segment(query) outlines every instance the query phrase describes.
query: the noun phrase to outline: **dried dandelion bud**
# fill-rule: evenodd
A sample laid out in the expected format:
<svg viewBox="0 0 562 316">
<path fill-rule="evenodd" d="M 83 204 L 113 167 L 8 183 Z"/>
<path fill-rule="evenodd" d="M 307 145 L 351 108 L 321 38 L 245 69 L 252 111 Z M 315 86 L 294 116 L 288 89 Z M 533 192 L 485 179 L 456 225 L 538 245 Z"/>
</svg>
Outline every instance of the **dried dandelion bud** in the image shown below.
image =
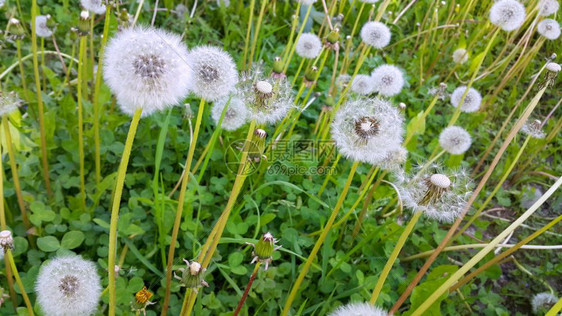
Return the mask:
<svg viewBox="0 0 562 316">
<path fill-rule="evenodd" d="M 88 11 L 81 11 L 80 16 L 80 18 L 76 27 L 77 31 L 78 36 L 86 36 L 89 34 L 90 30 L 90 16 Z"/>
<path fill-rule="evenodd" d="M 20 40 L 24 38 L 25 36 L 25 31 L 19 20 L 14 18 L 10 18 L 7 26 L 6 33 L 9 38 L 13 40 Z"/>
<path fill-rule="evenodd" d="M 191 263 L 185 259 L 182 260 L 187 264 L 187 268 L 181 268 L 178 270 L 182 273 L 181 277 L 177 276 L 174 271 L 174 277 L 180 281 L 180 285 L 197 291 L 198 288 L 202 286 L 209 287 L 208 283 L 203 280 L 206 269 L 202 267 L 200 263 L 196 261 L 192 261 Z"/>
</svg>

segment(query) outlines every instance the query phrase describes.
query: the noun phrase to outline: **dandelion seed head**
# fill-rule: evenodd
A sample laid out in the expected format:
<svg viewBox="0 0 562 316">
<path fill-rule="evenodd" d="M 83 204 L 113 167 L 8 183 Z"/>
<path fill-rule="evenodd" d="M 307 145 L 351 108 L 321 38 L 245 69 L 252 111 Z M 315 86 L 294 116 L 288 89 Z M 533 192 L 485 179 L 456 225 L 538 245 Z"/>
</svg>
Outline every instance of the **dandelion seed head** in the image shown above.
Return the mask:
<svg viewBox="0 0 562 316">
<path fill-rule="evenodd" d="M 558 64 L 553 62 L 550 62 L 546 65 L 546 69 L 552 72 L 557 73 L 561 71 L 561 66 Z"/>
<path fill-rule="evenodd" d="M 521 127 L 521 132 L 532 137 L 532 138 L 539 139 L 543 139 L 546 135 L 541 126 L 541 121 L 539 120 L 529 120 Z"/>
<path fill-rule="evenodd" d="M 539 11 L 539 15 L 543 16 L 547 16 L 551 15 L 555 13 L 559 10 L 559 2 L 556 0 L 540 0 L 538 4 Z"/>
<path fill-rule="evenodd" d="M 490 10 L 489 17 L 491 23 L 501 28 L 506 31 L 512 31 L 518 28 L 523 24 L 526 15 L 525 11 L 525 7 L 520 2 L 513 0 L 500 0 L 495 2 L 492 6 Z"/>
<path fill-rule="evenodd" d="M 470 148 L 472 141 L 470 134 L 466 130 L 461 127 L 457 126 L 451 126 L 444 129 L 441 133 L 439 137 L 439 143 L 442 148 L 447 152 L 454 155 L 459 155 L 464 153 Z"/>
<path fill-rule="evenodd" d="M 538 23 L 537 29 L 538 33 L 550 40 L 554 40 L 558 38 L 559 37 L 561 32 L 559 23 L 555 20 L 551 19 L 545 19 Z"/>
<path fill-rule="evenodd" d="M 200 46 L 191 50 L 189 54 L 189 61 L 194 73 L 194 82 L 193 91 L 197 96 L 210 101 L 214 101 L 226 97 L 234 88 L 238 80 L 238 75 L 235 64 L 231 56 L 226 52 L 218 47 L 210 46 Z"/>
<path fill-rule="evenodd" d="M 462 97 L 466 90 L 467 86 L 461 86 L 456 88 L 451 95 L 451 104 L 455 107 L 461 106 L 461 111 L 464 112 L 469 113 L 477 111 L 480 107 L 482 98 L 479 92 L 475 89 L 471 87 L 467 93 L 461 105 L 461 101 Z"/>
<path fill-rule="evenodd" d="M 110 40 L 105 53 L 103 74 L 106 82 L 116 97 L 122 111 L 127 114 L 132 115 L 138 107 L 143 109 L 142 115 L 146 116 L 158 111 L 177 104 L 183 100 L 188 93 L 192 82 L 192 72 L 187 62 L 188 58 L 187 51 L 179 36 L 167 32 L 159 29 L 151 28 L 136 27 L 123 30 Z"/>
<path fill-rule="evenodd" d="M 371 77 L 374 83 L 374 89 L 379 93 L 384 96 L 388 97 L 396 95 L 401 91 L 404 84 L 404 79 L 402 71 L 397 67 L 393 65 L 387 65 L 386 64 L 375 68 L 371 74 Z"/>
<path fill-rule="evenodd" d="M 453 60 L 456 64 L 463 64 L 468 61 L 469 56 L 467 50 L 463 48 L 459 48 L 454 51 L 452 56 Z"/>
<path fill-rule="evenodd" d="M 368 22 L 361 28 L 360 35 L 364 43 L 373 47 L 379 49 L 383 48 L 388 45 L 391 39 L 391 32 L 387 26 L 380 22 Z"/>
<path fill-rule="evenodd" d="M 230 131 L 236 130 L 245 124 L 248 118 L 248 109 L 244 102 L 238 97 L 235 96 L 231 97 L 221 125 L 222 129 Z M 225 98 L 214 102 L 214 105 L 211 111 L 212 118 L 216 124 L 218 124 L 224 108 L 228 102 L 229 98 Z"/>
<path fill-rule="evenodd" d="M 311 59 L 318 57 L 322 49 L 322 42 L 318 36 L 314 34 L 310 33 L 303 33 L 299 38 L 296 44 L 295 49 L 296 53 L 301 57 Z"/>
<path fill-rule="evenodd" d="M 538 314 L 542 312 L 547 312 L 553 305 L 557 303 L 558 299 L 556 296 L 548 292 L 542 292 L 544 293 L 539 293 L 533 296 L 531 304 L 532 306 L 533 313 Z"/>
<path fill-rule="evenodd" d="M 363 95 L 367 95 L 372 93 L 375 91 L 374 82 L 370 75 L 356 75 L 351 85 L 351 91 Z"/>
<path fill-rule="evenodd" d="M 378 98 L 362 98 L 348 101 L 336 112 L 332 126 L 332 136 L 340 153 L 344 156 L 355 161 L 359 161 L 377 165 L 387 158 L 390 152 L 396 150 L 400 147 L 403 140 L 403 117 L 399 110 L 394 107 L 388 102 Z"/>
<path fill-rule="evenodd" d="M 328 316 L 386 316 L 389 314 L 384 309 L 374 306 L 368 303 L 350 303 L 339 307 L 335 310 L 331 312 Z"/>
<path fill-rule="evenodd" d="M 36 16 L 36 32 L 37 36 L 42 37 L 44 38 L 49 37 L 53 34 L 53 31 L 47 26 L 47 22 L 50 17 L 50 16 L 43 15 L 40 15 Z"/>
<path fill-rule="evenodd" d="M 16 92 L 11 92 L 7 93 L 0 91 L 0 117 L 5 116 L 3 115 L 8 115 L 14 111 L 17 110 L 21 102 L 21 101 L 17 96 Z"/>
<path fill-rule="evenodd" d="M 100 278 L 97 272 L 96 266 L 92 262 L 82 259 L 80 256 L 56 257 L 42 267 L 39 273 L 36 284 L 37 299 L 44 313 L 50 316 L 56 316 L 89 315 L 95 312 L 101 292 Z"/>
<path fill-rule="evenodd" d="M 80 2 L 83 8 L 87 10 L 91 11 L 98 15 L 103 14 L 106 12 L 106 7 L 104 3 L 103 5 L 103 0 L 80 0 Z"/>
</svg>

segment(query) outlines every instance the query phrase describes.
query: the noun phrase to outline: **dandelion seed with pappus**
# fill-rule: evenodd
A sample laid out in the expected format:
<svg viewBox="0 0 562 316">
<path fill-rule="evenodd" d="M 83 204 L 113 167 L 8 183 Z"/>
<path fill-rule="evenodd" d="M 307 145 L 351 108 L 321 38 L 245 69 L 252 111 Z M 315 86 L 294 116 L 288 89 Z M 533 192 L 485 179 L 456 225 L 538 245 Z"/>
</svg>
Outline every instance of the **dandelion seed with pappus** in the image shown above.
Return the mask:
<svg viewBox="0 0 562 316">
<path fill-rule="evenodd" d="M 106 7 L 104 3 L 102 2 L 105 0 L 80 0 L 80 2 L 83 8 L 92 12 L 99 15 L 104 14 L 106 11 Z"/>
<path fill-rule="evenodd" d="M 389 44 L 391 39 L 391 33 L 388 27 L 384 24 L 380 22 L 367 22 L 362 28 L 360 32 L 360 37 L 364 43 L 377 49 L 383 48 Z"/>
<path fill-rule="evenodd" d="M 48 20 L 52 19 L 51 18 L 50 15 L 40 15 L 36 16 L 36 24 L 35 22 L 36 32 L 37 36 L 45 38 L 52 36 L 53 32 L 48 25 Z"/>
<path fill-rule="evenodd" d="M 561 32 L 559 23 L 555 20 L 551 19 L 546 19 L 538 23 L 537 30 L 539 34 L 550 40 L 554 40 L 558 38 L 559 37 Z"/>
<path fill-rule="evenodd" d="M 301 57 L 311 59 L 315 58 L 319 56 L 322 49 L 322 42 L 318 36 L 314 34 L 310 33 L 303 33 L 299 38 L 296 44 L 295 49 L 296 53 Z"/>
<path fill-rule="evenodd" d="M 439 139 L 439 143 L 442 148 L 447 152 L 454 155 L 459 155 L 464 153 L 470 148 L 472 141 L 470 134 L 466 130 L 461 127 L 455 126 L 451 126 L 444 129 L 440 134 Z"/>
<path fill-rule="evenodd" d="M 534 313 L 538 315 L 545 313 L 551 309 L 553 305 L 557 303 L 559 299 L 554 295 L 548 292 L 542 292 L 544 293 L 539 293 L 533 296 L 531 303 L 533 312 Z"/>
<path fill-rule="evenodd" d="M 200 46 L 193 49 L 189 52 L 189 62 L 194 74 L 194 82 L 192 90 L 195 95 L 206 100 L 211 101 L 218 100 L 227 96 L 233 91 L 238 79 L 238 73 L 234 62 L 231 56 L 226 52 L 220 48 L 212 46 Z"/>
<path fill-rule="evenodd" d="M 336 112 L 332 126 L 332 136 L 340 153 L 346 158 L 371 164 L 377 165 L 387 158 L 387 155 L 400 147 L 403 140 L 403 117 L 397 108 L 394 107 L 388 102 L 378 98 L 362 98 L 348 101 Z"/>
<path fill-rule="evenodd" d="M 328 316 L 387 316 L 388 312 L 381 308 L 372 305 L 368 303 L 351 303 L 338 307 L 337 309 L 331 312 Z"/>
<path fill-rule="evenodd" d="M 47 316 L 58 316 L 89 315 L 95 312 L 97 307 L 101 291 L 100 277 L 97 273 L 97 269 L 93 262 L 84 259 L 79 256 L 68 256 L 55 258 L 44 264 L 39 273 L 36 284 L 37 299 L 42 310 Z"/>
<path fill-rule="evenodd" d="M 396 95 L 402 90 L 404 83 L 404 79 L 402 71 L 397 67 L 393 65 L 381 65 L 373 70 L 371 77 L 374 83 L 374 90 L 384 96 L 388 97 Z"/>
<path fill-rule="evenodd" d="M 219 121 L 225 106 L 228 105 L 221 124 L 221 128 L 225 130 L 232 131 L 238 129 L 246 123 L 248 119 L 248 108 L 240 98 L 236 97 L 231 97 L 229 102 L 229 98 L 225 98 L 214 102 L 211 112 L 211 117 L 217 125 Z"/>
<path fill-rule="evenodd" d="M 490 10 L 489 17 L 491 23 L 497 26 L 506 31 L 512 31 L 518 28 L 522 25 L 524 21 L 526 16 L 525 7 L 520 2 L 513 0 L 500 0 L 495 2 L 492 6 Z"/>
<path fill-rule="evenodd" d="M 553 14 L 557 12 L 559 9 L 560 4 L 559 4 L 558 0 L 540 0 L 538 4 L 539 11 L 539 15 L 544 16 L 548 16 Z"/>
<path fill-rule="evenodd" d="M 522 127 L 520 131 L 525 134 L 531 136 L 532 138 L 539 139 L 543 139 L 546 135 L 542 129 L 540 120 L 528 120 Z"/>
<path fill-rule="evenodd" d="M 188 53 L 179 36 L 154 28 L 136 27 L 123 30 L 110 40 L 105 53 L 103 74 L 106 82 L 116 97 L 122 111 L 127 114 L 132 115 L 136 109 L 141 108 L 143 117 L 155 112 L 177 104 L 187 96 L 192 82 L 192 71 L 188 64 Z"/>
<path fill-rule="evenodd" d="M 453 60 L 456 64 L 463 64 L 468 61 L 469 56 L 467 50 L 463 48 L 459 48 L 454 51 L 452 56 Z"/>
<path fill-rule="evenodd" d="M 456 88 L 451 95 L 451 103 L 454 107 L 458 107 L 460 103 L 460 109 L 462 112 L 469 113 L 475 112 L 479 110 L 482 100 L 480 93 L 475 89 L 471 87 L 467 93 L 461 105 L 461 101 L 462 97 L 466 90 L 467 86 L 461 86 Z"/>
<path fill-rule="evenodd" d="M 373 93 L 375 90 L 374 82 L 370 75 L 357 75 L 356 76 L 351 85 L 351 91 L 362 95 L 367 95 Z"/>
</svg>

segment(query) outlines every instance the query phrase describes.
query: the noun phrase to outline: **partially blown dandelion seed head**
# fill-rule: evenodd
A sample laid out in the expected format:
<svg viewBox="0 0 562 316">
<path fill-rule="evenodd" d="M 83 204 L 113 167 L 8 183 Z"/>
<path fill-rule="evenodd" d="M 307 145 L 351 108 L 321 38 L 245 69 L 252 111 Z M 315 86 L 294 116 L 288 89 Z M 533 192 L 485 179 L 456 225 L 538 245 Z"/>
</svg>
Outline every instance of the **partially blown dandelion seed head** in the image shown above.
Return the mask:
<svg viewBox="0 0 562 316">
<path fill-rule="evenodd" d="M 49 37 L 53 34 L 53 31 L 47 26 L 47 22 L 50 17 L 50 16 L 43 15 L 40 15 L 36 16 L 36 32 L 37 36 L 42 37 L 44 38 Z"/>
<path fill-rule="evenodd" d="M 532 138 L 539 139 L 543 139 L 546 135 L 541 126 L 541 121 L 539 120 L 529 120 L 522 126 L 521 131 L 523 133 L 532 137 Z"/>
<path fill-rule="evenodd" d="M 448 172 L 444 172 L 438 168 L 432 168 L 435 172 L 427 172 L 418 176 L 400 175 L 398 187 L 405 205 L 415 212 L 423 212 L 426 217 L 448 223 L 454 221 L 462 211 L 466 204 L 467 199 L 471 193 L 471 183 L 468 177 L 464 171 Z"/>
<path fill-rule="evenodd" d="M 0 91 L 0 117 L 5 116 L 3 115 L 8 115 L 14 111 L 17 110 L 21 102 L 21 101 L 17 96 L 15 92 L 11 92 L 7 93 Z"/>
<path fill-rule="evenodd" d="M 388 97 L 396 95 L 401 91 L 404 84 L 404 79 L 402 71 L 397 67 L 393 65 L 381 65 L 373 70 L 371 77 L 373 81 L 375 91 L 379 93 L 384 96 Z"/>
<path fill-rule="evenodd" d="M 100 277 L 98 276 L 96 266 L 91 262 L 84 259 L 79 256 L 57 257 L 43 266 L 39 273 L 36 284 L 37 299 L 44 313 L 50 316 L 56 316 L 89 315 L 95 312 L 101 292 Z"/>
<path fill-rule="evenodd" d="M 350 303 L 339 307 L 335 310 L 330 313 L 329 316 L 386 316 L 389 314 L 384 309 L 374 306 L 368 303 Z"/>
<path fill-rule="evenodd" d="M 106 7 L 102 0 L 80 0 L 80 2 L 83 8 L 87 10 L 91 11 L 98 15 L 103 14 L 106 12 Z"/>
<path fill-rule="evenodd" d="M 374 82 L 370 75 L 356 75 L 351 85 L 351 91 L 363 95 L 367 95 L 373 93 L 375 90 Z"/>
<path fill-rule="evenodd" d="M 538 23 L 537 29 L 538 33 L 550 40 L 554 40 L 558 38 L 559 37 L 561 32 L 559 23 L 555 20 L 551 19 L 544 19 L 544 20 Z"/>
<path fill-rule="evenodd" d="M 191 50 L 189 54 L 189 61 L 194 73 L 194 80 L 193 91 L 197 96 L 210 101 L 214 101 L 226 97 L 229 93 L 233 91 L 238 79 L 238 75 L 235 64 L 231 56 L 226 52 L 218 47 L 210 46 L 200 46 Z"/>
<path fill-rule="evenodd" d="M 469 56 L 467 50 L 463 48 L 457 48 L 453 53 L 452 57 L 454 62 L 458 64 L 463 64 L 468 61 Z"/>
<path fill-rule="evenodd" d="M 506 31 L 512 31 L 520 27 L 523 23 L 526 17 L 525 8 L 520 2 L 513 0 L 500 0 L 495 2 L 492 6 L 490 10 L 489 17 L 491 23 L 501 28 Z"/>
<path fill-rule="evenodd" d="M 377 165 L 384 161 L 391 152 L 396 150 L 400 147 L 403 140 L 403 116 L 399 111 L 388 102 L 378 98 L 361 98 L 359 99 L 347 101 L 336 113 L 332 126 L 332 136 L 340 153 L 344 156 L 355 161 L 359 161 Z"/>
<path fill-rule="evenodd" d="M 472 141 L 470 134 L 466 130 L 461 127 L 457 126 L 451 126 L 444 129 L 440 134 L 439 139 L 439 143 L 442 148 L 447 152 L 454 155 L 459 155 L 464 153 L 470 148 Z"/>
<path fill-rule="evenodd" d="M 555 13 L 559 10 L 559 5 L 560 7 L 558 0 L 540 0 L 538 4 L 539 11 L 539 15 L 544 16 L 548 16 Z"/>
<path fill-rule="evenodd" d="M 299 38 L 296 44 L 295 49 L 296 53 L 301 57 L 310 59 L 318 57 L 322 49 L 322 42 L 318 36 L 314 34 L 310 33 L 303 33 Z"/>
<path fill-rule="evenodd" d="M 388 27 L 384 24 L 380 22 L 368 22 L 361 28 L 360 35 L 364 43 L 377 49 L 383 48 L 389 44 L 391 39 L 391 33 Z"/>
<path fill-rule="evenodd" d="M 539 293 L 533 296 L 532 301 L 532 307 L 533 313 L 538 314 L 546 312 L 558 301 L 558 297 L 548 292 L 542 292 L 544 293 Z"/>
<path fill-rule="evenodd" d="M 475 89 L 471 87 L 467 93 L 461 105 L 461 102 L 462 97 L 466 90 L 467 86 L 461 86 L 456 88 L 451 95 L 451 103 L 454 107 L 458 107 L 460 103 L 460 108 L 462 112 L 470 113 L 476 111 L 480 108 L 482 97 L 479 92 Z"/>
<path fill-rule="evenodd" d="M 231 131 L 235 130 L 239 128 L 245 124 L 248 118 L 248 109 L 244 102 L 238 97 L 234 96 L 230 98 L 224 98 L 220 100 L 214 102 L 214 105 L 211 111 L 212 118 L 217 125 L 219 121 L 225 106 L 228 104 L 224 117 L 221 124 L 221 128 L 225 130 Z"/>
<path fill-rule="evenodd" d="M 188 93 L 192 80 L 192 72 L 187 62 L 188 58 L 187 51 L 179 36 L 167 32 L 159 29 L 151 28 L 137 27 L 123 30 L 110 40 L 105 53 L 103 74 L 106 82 L 116 97 L 122 111 L 130 115 L 134 113 L 137 108 L 142 108 L 144 117 L 157 111 L 176 104 L 183 100 Z"/>
</svg>

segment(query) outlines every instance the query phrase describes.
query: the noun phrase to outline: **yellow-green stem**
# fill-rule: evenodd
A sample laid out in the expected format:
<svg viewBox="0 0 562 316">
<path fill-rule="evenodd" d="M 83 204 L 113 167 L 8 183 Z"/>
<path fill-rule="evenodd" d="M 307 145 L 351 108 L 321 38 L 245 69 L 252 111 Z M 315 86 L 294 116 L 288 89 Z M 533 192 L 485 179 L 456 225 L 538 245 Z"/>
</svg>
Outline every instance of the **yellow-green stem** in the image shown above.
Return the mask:
<svg viewBox="0 0 562 316">
<path fill-rule="evenodd" d="M 247 30 L 245 39 L 244 54 L 242 62 L 242 66 L 244 70 L 245 69 L 247 54 L 249 49 L 249 45 L 250 41 L 252 24 L 254 12 L 255 2 L 255 0 L 251 0 L 250 5 L 250 14 L 248 22 Z"/>
<path fill-rule="evenodd" d="M 256 48 L 260 30 L 263 18 L 268 1 L 262 1 L 260 11 L 256 25 L 254 36 L 252 42 L 250 54 L 248 62 L 248 69 L 251 68 Z"/>
<path fill-rule="evenodd" d="M 33 306 L 30 301 L 18 272 L 17 268 L 14 261 L 11 250 L 7 249 L 5 252 L 5 259 L 10 262 L 9 263 L 12 272 L 17 284 L 19 288 L 27 309 L 28 315 L 33 316 L 34 314 L 33 310 Z"/>
<path fill-rule="evenodd" d="M 360 163 L 355 161 L 352 166 L 348 176 L 347 180 L 339 198 L 321 234 L 315 244 L 296 280 L 286 301 L 281 315 L 286 316 L 289 314 L 292 304 L 296 296 L 299 292 L 302 283 L 307 274 L 310 267 L 328 234 L 331 230 L 333 224 L 342 206 L 355 174 L 356 170 Z"/>
<path fill-rule="evenodd" d="M 85 213 L 86 209 L 85 175 L 84 156 L 83 127 L 83 91 L 85 82 L 84 76 L 85 68 L 84 70 L 86 47 L 86 36 L 81 36 L 80 39 L 79 58 L 78 69 L 77 95 L 78 107 L 78 140 L 79 162 L 80 188 L 81 201 L 82 211 Z"/>
<path fill-rule="evenodd" d="M 142 113 L 142 108 L 137 108 L 132 118 L 123 153 L 117 173 L 116 183 L 114 191 L 110 223 L 109 240 L 108 267 L 109 309 L 108 315 L 115 316 L 116 304 L 115 272 L 114 271 L 116 251 L 117 235 L 117 228 L 119 213 L 121 199 L 127 168 L 131 152 L 134 139 Z"/>
<path fill-rule="evenodd" d="M 556 304 L 544 315 L 547 316 L 554 316 L 559 315 L 559 313 L 562 309 L 562 298 L 560 298 Z"/>
<path fill-rule="evenodd" d="M 17 52 L 19 64 L 19 68 L 22 84 L 23 89 L 26 93 L 27 94 L 27 87 L 26 82 L 24 69 L 22 61 L 21 42 L 21 40 L 17 40 L 16 43 Z M 27 95 L 25 96 L 27 99 Z"/>
</svg>

